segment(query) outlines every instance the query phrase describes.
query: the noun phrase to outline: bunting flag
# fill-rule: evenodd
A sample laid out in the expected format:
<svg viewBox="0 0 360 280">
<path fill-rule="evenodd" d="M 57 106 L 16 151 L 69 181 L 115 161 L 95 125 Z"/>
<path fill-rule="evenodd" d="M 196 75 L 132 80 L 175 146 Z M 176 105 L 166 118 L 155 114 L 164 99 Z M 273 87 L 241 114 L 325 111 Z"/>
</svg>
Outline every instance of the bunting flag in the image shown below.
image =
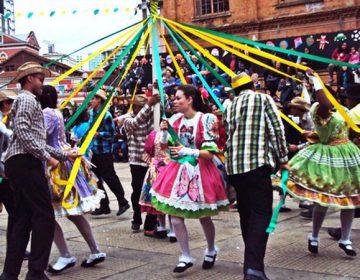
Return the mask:
<svg viewBox="0 0 360 280">
<path fill-rule="evenodd" d="M 30 19 L 36 17 L 51 17 L 49 18 L 60 16 L 66 16 L 91 15 L 95 16 L 102 15 L 115 14 L 121 12 L 119 11 L 123 11 L 126 13 L 131 13 L 129 12 L 134 11 L 130 19 L 136 14 L 135 11 L 138 9 L 134 8 L 129 7 L 123 8 L 115 7 L 113 8 L 96 8 L 92 10 L 85 9 L 59 10 L 54 10 L 46 11 L 42 10 L 38 11 L 27 11 L 29 12 L 20 11 L 15 14 L 15 17 L 20 18 L 25 18 Z M 12 16 L 12 12 L 7 12 L 4 16 L 5 20 Z M 154 6 L 154 9 L 156 9 L 156 15 L 157 13 L 157 6 Z"/>
</svg>

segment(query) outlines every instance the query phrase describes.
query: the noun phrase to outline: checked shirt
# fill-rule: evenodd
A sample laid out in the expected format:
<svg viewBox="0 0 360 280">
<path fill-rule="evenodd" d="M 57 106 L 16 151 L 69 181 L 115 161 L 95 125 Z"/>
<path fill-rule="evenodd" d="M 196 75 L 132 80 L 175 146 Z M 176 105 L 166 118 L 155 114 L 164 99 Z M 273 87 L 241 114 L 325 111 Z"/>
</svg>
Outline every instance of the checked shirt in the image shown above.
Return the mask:
<svg viewBox="0 0 360 280">
<path fill-rule="evenodd" d="M 284 128 L 276 105 L 272 98 L 268 95 L 257 93 L 251 90 L 243 90 L 240 94 L 225 111 L 224 125 L 226 130 L 227 138 L 225 158 L 226 169 L 229 175 L 242 174 L 266 165 L 271 165 L 274 169 L 277 161 L 285 164 L 288 160 L 287 154 L 288 152 L 284 132 Z"/>
</svg>

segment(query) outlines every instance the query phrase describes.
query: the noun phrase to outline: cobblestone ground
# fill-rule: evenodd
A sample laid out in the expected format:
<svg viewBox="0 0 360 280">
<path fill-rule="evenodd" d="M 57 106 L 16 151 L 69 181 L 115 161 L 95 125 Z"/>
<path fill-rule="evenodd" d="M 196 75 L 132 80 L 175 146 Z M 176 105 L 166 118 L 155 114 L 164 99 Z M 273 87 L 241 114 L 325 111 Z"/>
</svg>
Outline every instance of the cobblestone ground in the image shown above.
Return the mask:
<svg viewBox="0 0 360 280">
<path fill-rule="evenodd" d="M 75 226 L 65 219 L 60 220 L 72 253 L 78 260 L 78 264 L 73 268 L 60 275 L 50 277 L 57 280 L 64 279 L 165 279 L 179 278 L 184 279 L 242 279 L 243 245 L 239 227 L 239 218 L 236 212 L 222 213 L 214 219 L 217 232 L 217 244 L 221 251 L 214 269 L 205 272 L 201 268 L 203 252 L 206 246 L 200 225 L 197 220 L 187 220 L 190 233 L 190 244 L 192 252 L 197 260 L 194 267 L 181 276 L 174 276 L 171 272 L 178 260 L 179 250 L 177 243 L 173 244 L 166 240 L 158 240 L 145 237 L 142 232 L 134 233 L 130 230 L 132 211 L 128 210 L 121 218 L 116 216 L 116 203 L 113 195 L 109 192 L 113 214 L 99 218 L 88 217 L 100 247 L 107 255 L 106 261 L 94 268 L 87 269 L 81 268 L 79 264 L 89 253 L 88 247 Z M 266 256 L 267 274 L 270 279 L 316 280 L 321 279 L 333 280 L 338 279 L 360 279 L 360 257 L 348 259 L 338 247 L 336 242 L 327 236 L 325 228 L 339 225 L 339 212 L 329 212 L 321 233 L 320 252 L 318 256 L 313 256 L 308 253 L 306 237 L 311 228 L 311 222 L 299 217 L 299 209 L 296 201 L 288 199 L 287 206 L 293 209 L 290 213 L 280 214 L 278 227 L 275 234 L 270 237 Z M 129 165 L 123 164 L 116 164 L 116 170 L 124 186 L 128 198 L 131 193 Z M 0 214 L 0 267 L 3 267 L 5 252 L 5 236 L 7 213 Z M 353 243 L 360 253 L 360 218 L 354 221 Z M 52 263 L 57 259 L 58 253 L 54 245 L 50 259 Z M 25 260 L 20 278 L 24 278 L 27 263 Z M 278 202 L 278 194 L 274 193 L 275 200 L 274 205 Z"/>
</svg>

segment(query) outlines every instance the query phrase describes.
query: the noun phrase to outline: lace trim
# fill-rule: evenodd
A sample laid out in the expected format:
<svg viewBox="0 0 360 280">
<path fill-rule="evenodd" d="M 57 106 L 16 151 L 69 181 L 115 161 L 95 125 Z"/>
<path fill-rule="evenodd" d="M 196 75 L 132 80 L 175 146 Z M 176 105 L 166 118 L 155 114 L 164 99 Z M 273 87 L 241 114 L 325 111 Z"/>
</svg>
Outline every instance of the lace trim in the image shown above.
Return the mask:
<svg viewBox="0 0 360 280">
<path fill-rule="evenodd" d="M 216 210 L 220 207 L 229 205 L 229 203 L 228 199 L 222 200 L 220 200 L 215 203 L 210 204 L 208 203 L 201 203 L 195 202 L 191 204 L 182 202 L 180 200 L 180 202 L 166 198 L 152 191 L 151 192 L 152 196 L 153 196 L 161 203 L 163 203 L 175 208 L 177 208 L 181 210 L 186 210 L 195 211 L 208 209 L 212 210 Z"/>
</svg>

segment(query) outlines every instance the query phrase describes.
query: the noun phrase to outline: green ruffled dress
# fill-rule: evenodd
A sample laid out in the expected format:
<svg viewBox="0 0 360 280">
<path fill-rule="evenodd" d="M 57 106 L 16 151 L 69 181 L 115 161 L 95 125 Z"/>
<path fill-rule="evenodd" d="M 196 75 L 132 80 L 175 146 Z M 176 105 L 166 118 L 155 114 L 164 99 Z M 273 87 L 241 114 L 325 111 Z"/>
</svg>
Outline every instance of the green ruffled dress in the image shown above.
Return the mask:
<svg viewBox="0 0 360 280">
<path fill-rule="evenodd" d="M 348 139 L 348 127 L 342 116 L 337 112 L 333 112 L 330 117 L 326 119 L 322 119 L 317 115 L 317 111 L 319 104 L 315 102 L 310 111 L 320 142 L 309 146 L 296 154 L 289 163 L 291 167 L 290 176 L 294 183 L 288 185 L 288 190 L 290 194 L 298 198 L 314 202 L 327 207 L 333 207 L 343 209 L 351 209 L 360 207 L 360 149 Z"/>
</svg>

